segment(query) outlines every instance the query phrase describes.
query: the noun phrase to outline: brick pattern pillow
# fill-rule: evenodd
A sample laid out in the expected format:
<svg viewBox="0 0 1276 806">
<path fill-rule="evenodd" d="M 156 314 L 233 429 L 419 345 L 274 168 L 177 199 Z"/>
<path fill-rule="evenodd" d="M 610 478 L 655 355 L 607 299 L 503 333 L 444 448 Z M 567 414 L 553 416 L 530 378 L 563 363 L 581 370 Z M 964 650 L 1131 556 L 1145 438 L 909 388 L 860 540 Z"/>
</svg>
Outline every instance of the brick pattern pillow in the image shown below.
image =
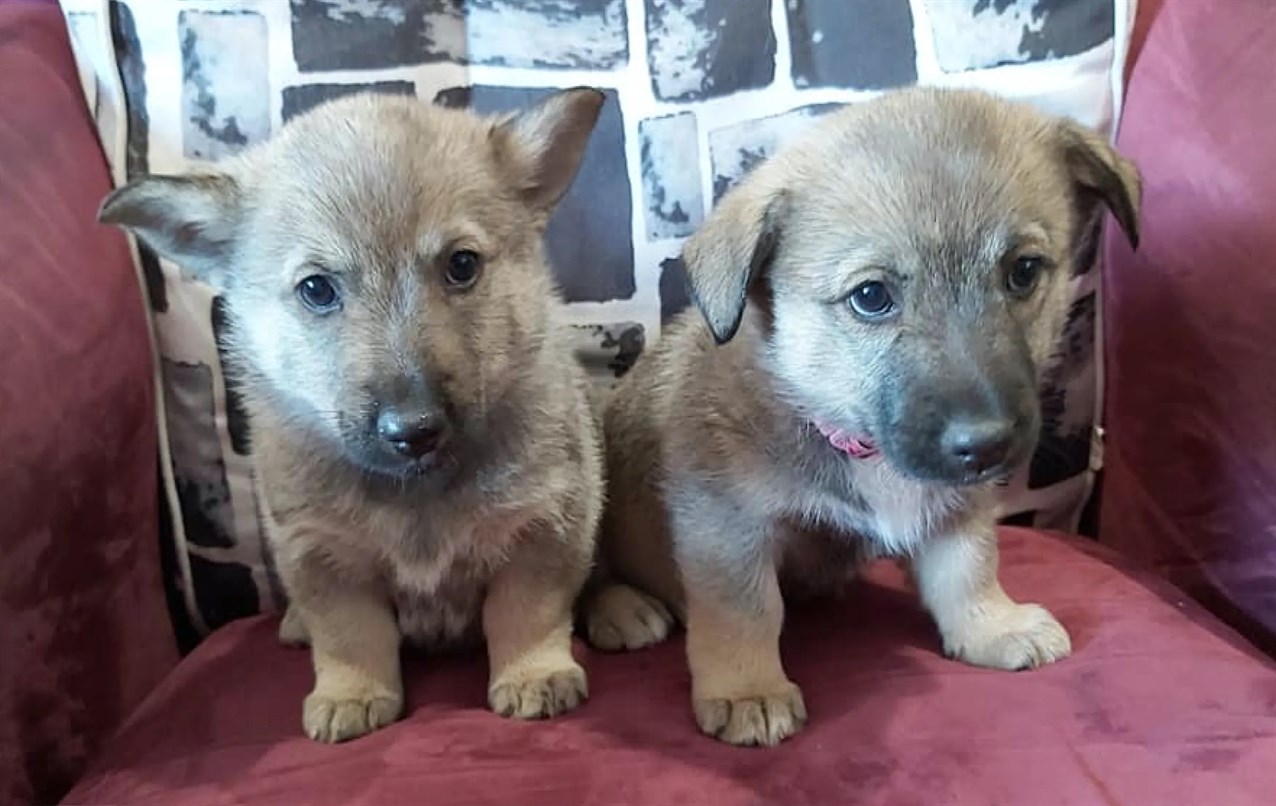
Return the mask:
<svg viewBox="0 0 1276 806">
<path fill-rule="evenodd" d="M 362 90 L 413 95 L 425 102 L 503 112 L 557 89 L 582 83 L 605 88 L 608 99 L 579 176 L 548 230 L 550 253 L 580 335 L 578 354 L 604 383 L 625 371 L 668 317 L 686 306 L 679 247 L 731 184 L 819 115 L 893 87 L 920 83 L 980 87 L 1026 100 L 1110 132 L 1119 111 L 1122 73 L 1133 15 L 1133 0 L 273 0 L 184 0 L 63 0 L 88 98 L 119 182 L 144 172 L 178 172 L 237 152 L 266 138 L 288 119 L 330 98 Z M 227 385 L 216 338 L 226 321 L 220 296 L 143 249 L 139 253 L 154 321 L 164 387 L 162 468 L 172 525 L 172 580 L 197 635 L 239 616 L 280 607 L 282 598 L 261 533 L 251 482 L 251 441 L 235 389 Z M 1090 265 L 1077 277 L 1077 297 L 1045 401 L 1046 425 L 1039 455 L 1007 489 L 1005 513 L 1010 520 L 1073 529 L 1092 482 L 1099 384 L 1094 347 L 1100 274 Z"/>
</svg>

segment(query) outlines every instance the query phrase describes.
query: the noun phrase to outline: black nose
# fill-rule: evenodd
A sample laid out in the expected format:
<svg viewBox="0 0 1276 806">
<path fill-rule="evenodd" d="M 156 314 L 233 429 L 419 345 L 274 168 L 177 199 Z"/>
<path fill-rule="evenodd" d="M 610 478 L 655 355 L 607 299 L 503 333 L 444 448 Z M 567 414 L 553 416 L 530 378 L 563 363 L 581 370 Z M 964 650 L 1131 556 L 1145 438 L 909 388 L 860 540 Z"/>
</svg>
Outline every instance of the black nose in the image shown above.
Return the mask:
<svg viewBox="0 0 1276 806">
<path fill-rule="evenodd" d="M 965 470 L 974 473 L 980 473 L 1005 462 L 1014 443 L 1015 427 L 1012 421 L 993 418 L 955 420 L 947 426 L 942 438 L 943 448 L 948 455 L 956 459 Z"/>
<path fill-rule="evenodd" d="M 446 437 L 447 425 L 443 413 L 435 409 L 399 408 L 383 408 L 378 415 L 376 424 L 378 435 L 397 452 L 405 457 L 420 458 L 436 451 L 443 443 Z"/>
</svg>

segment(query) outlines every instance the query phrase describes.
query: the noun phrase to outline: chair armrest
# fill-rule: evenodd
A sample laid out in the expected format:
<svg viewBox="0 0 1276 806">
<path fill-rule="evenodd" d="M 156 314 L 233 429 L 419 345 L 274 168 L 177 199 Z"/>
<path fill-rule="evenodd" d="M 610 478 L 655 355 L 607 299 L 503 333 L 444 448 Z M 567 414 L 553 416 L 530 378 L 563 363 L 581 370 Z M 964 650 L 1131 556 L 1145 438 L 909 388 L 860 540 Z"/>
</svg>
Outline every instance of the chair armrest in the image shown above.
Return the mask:
<svg viewBox="0 0 1276 806">
<path fill-rule="evenodd" d="M 109 174 L 87 112 L 62 15 L 56 3 L 0 2 L 0 245 L 0 802 L 55 802 L 71 786 L 94 751 L 177 661 L 177 651 L 161 585 L 157 523 L 157 459 L 153 361 L 145 311 L 127 243 L 119 233 L 95 224 L 96 206 L 110 188 Z"/>
</svg>

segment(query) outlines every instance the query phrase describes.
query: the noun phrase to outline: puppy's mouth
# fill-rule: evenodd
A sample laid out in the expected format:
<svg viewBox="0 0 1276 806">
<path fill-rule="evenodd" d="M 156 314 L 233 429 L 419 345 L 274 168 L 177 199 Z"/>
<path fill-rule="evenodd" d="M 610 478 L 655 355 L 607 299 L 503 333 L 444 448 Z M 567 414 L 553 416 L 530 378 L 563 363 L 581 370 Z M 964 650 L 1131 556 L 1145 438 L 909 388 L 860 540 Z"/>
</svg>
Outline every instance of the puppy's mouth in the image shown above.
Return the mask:
<svg viewBox="0 0 1276 806">
<path fill-rule="evenodd" d="M 921 483 L 952 487 L 1007 486 L 1018 468 L 1028 459 L 1029 450 L 1021 446 L 1016 446 L 1000 461 L 977 468 L 965 468 L 943 459 L 940 450 L 927 451 L 923 456 L 898 455 L 886 445 L 882 452 L 892 466 L 902 475 Z"/>
<path fill-rule="evenodd" d="M 812 423 L 832 450 L 846 457 L 848 461 L 862 461 L 880 457 L 902 475 L 919 482 L 954 487 L 970 487 L 984 485 L 1007 486 L 1015 471 L 1027 458 L 1028 452 L 1021 445 L 1013 446 L 1001 461 L 975 469 L 955 467 L 952 463 L 938 460 L 939 450 L 927 451 L 921 458 L 914 458 L 899 450 L 888 440 L 880 447 L 877 440 L 868 432 L 847 430 L 814 419 Z"/>
<path fill-rule="evenodd" d="M 366 429 L 344 429 L 339 439 L 341 450 L 348 461 L 367 477 L 384 481 L 403 483 L 421 480 L 436 480 L 450 477 L 457 468 L 458 463 L 451 442 L 441 444 L 435 449 L 418 453 L 410 451 L 369 433 Z"/>
<path fill-rule="evenodd" d="M 439 453 L 433 453 L 421 457 L 398 461 L 391 461 L 374 468 L 368 468 L 387 475 L 405 478 L 410 478 L 426 476 L 445 470 L 451 463 L 450 457 Z"/>
<path fill-rule="evenodd" d="M 1009 465 L 1003 465 L 978 472 L 961 474 L 945 478 L 937 479 L 938 482 L 952 486 L 961 487 L 976 486 L 990 484 L 997 486 L 1005 486 L 1009 484 L 1015 468 Z"/>
<path fill-rule="evenodd" d="M 852 459 L 865 459 L 876 456 L 879 452 L 871 436 L 861 433 L 845 430 L 816 419 L 813 423 L 818 431 L 828 442 L 831 447 Z"/>
<path fill-rule="evenodd" d="M 390 457 L 380 453 L 371 455 L 365 450 L 359 450 L 351 456 L 360 471 L 368 478 L 398 484 L 425 483 L 429 485 L 441 484 L 452 478 L 458 467 L 456 459 L 448 453 L 440 452 L 410 459 Z"/>
</svg>

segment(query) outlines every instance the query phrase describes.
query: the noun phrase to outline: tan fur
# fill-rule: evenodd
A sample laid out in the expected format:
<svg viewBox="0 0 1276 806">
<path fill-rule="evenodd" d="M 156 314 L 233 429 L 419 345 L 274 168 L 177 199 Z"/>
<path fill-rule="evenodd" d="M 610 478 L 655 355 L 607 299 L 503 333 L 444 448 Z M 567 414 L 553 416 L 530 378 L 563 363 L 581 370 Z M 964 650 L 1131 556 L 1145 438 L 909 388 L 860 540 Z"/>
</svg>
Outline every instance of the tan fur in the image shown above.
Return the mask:
<svg viewBox="0 0 1276 806">
<path fill-rule="evenodd" d="M 593 90 L 560 93 L 515 117 L 489 119 L 397 98 L 368 95 L 333 102 L 288 124 L 275 139 L 199 178 L 146 178 L 116 192 L 104 205 L 102 219 L 129 227 L 159 250 L 223 287 L 234 319 L 228 348 L 250 413 L 258 487 L 267 531 L 291 605 L 279 629 L 282 641 L 312 646 L 316 685 L 303 706 L 304 731 L 316 740 L 342 742 L 398 719 L 404 706 L 399 664 L 400 640 L 438 649 L 485 639 L 490 659 L 489 703 L 500 714 L 522 718 L 548 717 L 574 707 L 587 696 L 586 676 L 571 654 L 572 603 L 589 574 L 602 502 L 602 452 L 583 370 L 572 361 L 560 304 L 541 247 L 548 216 L 573 176 L 603 99 Z M 374 420 L 380 391 L 427 377 L 452 410 L 452 439 L 441 449 L 438 475 L 383 474 Z M 340 312 L 318 316 L 298 303 L 296 283 L 319 270 L 337 278 L 345 294 Z M 448 262 L 459 249 L 482 256 L 480 279 L 462 291 L 443 282 Z"/>
<path fill-rule="evenodd" d="M 917 478 L 893 460 L 919 423 L 893 423 L 881 410 L 902 368 L 922 366 L 937 376 L 979 360 L 954 333 L 981 332 L 988 354 L 1022 356 L 1040 382 L 1069 305 L 1073 261 L 1099 201 L 1114 210 L 1133 241 L 1137 236 L 1138 172 L 1090 131 L 1013 104 L 972 92 L 912 89 L 836 113 L 730 191 L 685 251 L 691 288 L 700 311 L 684 314 L 620 384 L 605 415 L 609 501 L 603 523 L 601 580 L 588 611 L 589 634 L 603 649 L 634 648 L 661 640 L 669 631 L 659 603 L 686 624 L 695 716 L 703 731 L 735 744 L 773 745 L 800 729 L 806 715 L 800 692 L 783 672 L 778 646 L 785 596 L 833 592 L 851 576 L 857 560 L 881 554 L 911 558 L 923 601 L 936 620 L 947 652 L 973 664 L 1014 670 L 1056 660 L 1070 653 L 1068 634 L 1044 608 L 1012 602 L 998 584 L 993 487 L 988 482 L 952 484 Z M 851 316 L 844 300 L 856 283 L 894 269 L 907 307 L 895 322 L 868 324 Z M 1030 299 L 1010 303 L 1000 297 L 1001 268 L 1029 249 L 1053 263 Z M 861 429 L 883 445 L 883 456 L 852 460 L 833 449 L 811 423 L 815 416 Z"/>
</svg>

